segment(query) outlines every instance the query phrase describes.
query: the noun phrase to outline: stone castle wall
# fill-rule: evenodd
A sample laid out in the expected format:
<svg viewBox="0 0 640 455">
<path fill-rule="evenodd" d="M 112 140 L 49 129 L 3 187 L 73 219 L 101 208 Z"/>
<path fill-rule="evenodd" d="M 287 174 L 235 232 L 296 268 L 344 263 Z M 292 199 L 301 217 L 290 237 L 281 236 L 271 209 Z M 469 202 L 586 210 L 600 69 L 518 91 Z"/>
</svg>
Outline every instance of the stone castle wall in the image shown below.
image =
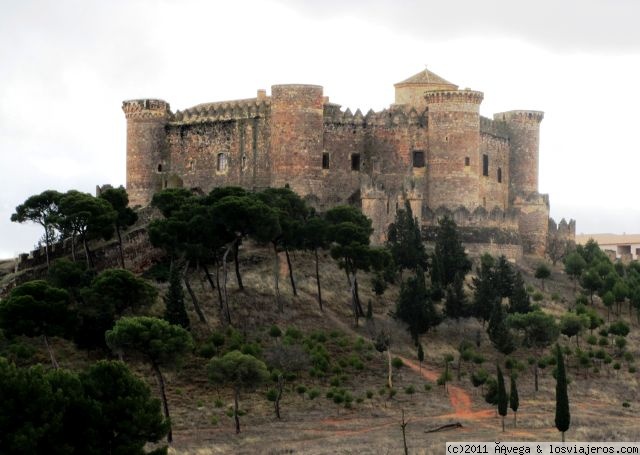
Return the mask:
<svg viewBox="0 0 640 455">
<path fill-rule="evenodd" d="M 483 94 L 469 89 L 458 90 L 456 86 L 427 71 L 396 85 L 396 103 L 381 112 L 343 111 L 324 96 L 322 87 L 313 85 L 275 85 L 269 97 L 260 89 L 256 98 L 204 104 L 173 114 L 166 102 L 159 100 L 137 100 L 125 102 L 123 106 L 127 120 L 127 186 L 132 204 L 146 205 L 154 192 L 167 187 L 197 188 L 205 193 L 218 186 L 235 185 L 251 189 L 288 185 L 318 209 L 323 210 L 339 204 L 358 205 L 373 221 L 376 241 L 384 241 L 387 228 L 407 198 L 425 227 L 434 224 L 434 215 L 443 209 L 455 214 L 460 226 L 497 228 L 517 235 L 508 235 L 502 239 L 523 243 L 527 251 L 544 252 L 548 223 L 548 198 L 537 193 L 539 126 L 543 113 L 535 111 L 514 111 L 496 114 L 492 120 L 478 115 Z"/>
</svg>

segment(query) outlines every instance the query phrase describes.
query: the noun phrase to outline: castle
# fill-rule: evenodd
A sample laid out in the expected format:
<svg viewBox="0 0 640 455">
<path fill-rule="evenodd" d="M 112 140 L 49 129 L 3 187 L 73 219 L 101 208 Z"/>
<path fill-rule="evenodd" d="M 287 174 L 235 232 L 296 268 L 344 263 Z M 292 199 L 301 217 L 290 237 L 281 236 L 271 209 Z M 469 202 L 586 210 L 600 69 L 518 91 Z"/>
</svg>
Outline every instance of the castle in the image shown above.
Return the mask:
<svg viewBox="0 0 640 455">
<path fill-rule="evenodd" d="M 202 104 L 174 113 L 167 102 L 158 99 L 124 100 L 123 108 L 127 121 L 127 189 L 132 205 L 147 205 L 155 192 L 164 188 L 185 187 L 208 192 L 214 187 L 232 185 L 256 190 L 287 185 L 320 210 L 339 204 L 355 204 L 373 220 L 375 241 L 383 241 L 388 226 L 407 199 L 422 224 L 425 237 L 428 241 L 438 218 L 446 213 L 452 216 L 460 228 L 467 248 L 518 258 L 525 252 L 544 255 L 548 234 L 570 238 L 575 237 L 575 221 L 563 221 L 557 226 L 549 217 L 549 195 L 538 194 L 539 129 L 543 112 L 518 110 L 494 114 L 493 120 L 479 115 L 483 93 L 458 87 L 426 69 L 395 85 L 395 103 L 381 112 L 344 111 L 323 94 L 323 87 L 315 85 L 273 85 L 270 96 L 258 89 L 256 98 Z"/>
</svg>

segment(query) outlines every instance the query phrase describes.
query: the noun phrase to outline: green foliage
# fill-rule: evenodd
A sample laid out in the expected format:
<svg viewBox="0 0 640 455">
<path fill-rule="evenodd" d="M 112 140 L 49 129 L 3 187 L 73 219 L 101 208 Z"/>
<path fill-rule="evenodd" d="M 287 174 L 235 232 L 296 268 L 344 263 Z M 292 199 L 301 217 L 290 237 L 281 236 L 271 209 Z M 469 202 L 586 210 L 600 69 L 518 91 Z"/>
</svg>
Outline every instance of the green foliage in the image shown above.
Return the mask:
<svg viewBox="0 0 640 455">
<path fill-rule="evenodd" d="M 478 387 L 481 386 L 486 383 L 489 377 L 488 372 L 485 370 L 481 368 L 473 372 L 471 376 L 471 381 L 474 387 Z"/>
<path fill-rule="evenodd" d="M 310 400 L 314 400 L 316 398 L 320 395 L 320 391 L 319 390 L 314 388 L 308 391 L 308 397 Z"/>
<path fill-rule="evenodd" d="M 619 321 L 612 322 L 609 326 L 608 332 L 613 335 L 618 336 L 625 337 L 629 334 L 630 330 L 629 325 L 620 319 Z"/>
<path fill-rule="evenodd" d="M 420 268 L 425 271 L 427 267 L 427 254 L 423 242 L 418 219 L 414 217 L 409 201 L 405 199 L 405 208 L 397 210 L 395 221 L 389 227 L 387 235 L 387 244 L 396 267 L 400 270 L 405 269 L 416 271 Z"/>
<path fill-rule="evenodd" d="M 423 273 L 420 270 L 415 277 L 411 277 L 405 282 L 402 285 L 398 302 L 396 306 L 396 316 L 408 325 L 408 330 L 416 343 L 419 336 L 440 323 L 441 317 L 437 312 L 426 286 Z"/>
<path fill-rule="evenodd" d="M 266 365 L 261 361 L 250 355 L 242 353 L 238 351 L 232 351 L 221 357 L 215 357 L 207 364 L 207 368 L 210 379 L 214 384 L 229 385 L 240 388 L 248 388 L 256 386 L 264 382 L 269 376 Z"/>
<path fill-rule="evenodd" d="M 463 278 L 459 274 L 454 277 L 453 282 L 446 288 L 444 309 L 445 315 L 449 318 L 455 319 L 457 320 L 462 317 L 466 317 L 470 311 L 468 307 L 466 296 L 463 287 Z"/>
<path fill-rule="evenodd" d="M 405 387 L 404 392 L 408 395 L 413 395 L 415 392 L 415 387 L 412 385 L 408 385 L 410 386 Z"/>
<path fill-rule="evenodd" d="M 536 302 L 539 302 L 543 300 L 544 299 L 544 295 L 541 292 L 537 291 L 532 295 L 532 299 Z"/>
<path fill-rule="evenodd" d="M 278 338 L 281 337 L 282 333 L 281 329 L 276 325 L 272 325 L 269 330 L 269 333 L 270 337 L 274 338 Z"/>
<path fill-rule="evenodd" d="M 508 398 L 505 387 L 503 374 L 499 366 L 497 366 L 497 399 L 498 413 L 503 417 L 507 415 L 508 402 Z"/>
<path fill-rule="evenodd" d="M 561 316 L 560 323 L 560 332 L 570 338 L 574 336 L 579 335 L 589 324 L 589 319 L 583 315 L 579 315 L 575 313 L 571 312 L 567 312 Z"/>
<path fill-rule="evenodd" d="M 494 283 L 495 281 L 493 268 L 495 264 L 493 257 L 487 253 L 481 255 L 480 266 L 476 271 L 477 277 L 473 277 L 474 297 L 473 296 L 472 312 L 475 317 L 484 322 L 489 320 L 496 301 L 500 300 Z"/>
<path fill-rule="evenodd" d="M 112 330 L 107 331 L 105 335 L 107 345 L 115 352 L 131 352 L 140 354 L 149 362 L 156 365 L 173 364 L 184 354 L 190 351 L 193 347 L 193 342 L 190 334 L 181 327 L 170 324 L 166 321 L 150 317 L 124 317 L 117 321 Z"/>
<path fill-rule="evenodd" d="M 500 302 L 496 300 L 488 325 L 487 332 L 494 347 L 500 352 L 507 355 L 515 350 L 515 343 L 506 323 L 506 313 Z"/>
<path fill-rule="evenodd" d="M 164 319 L 171 324 L 182 327 L 188 331 L 190 327 L 190 322 L 186 310 L 184 300 L 184 293 L 180 273 L 177 266 L 175 265 L 171 268 L 168 293 L 164 296 L 165 306 Z"/>
<path fill-rule="evenodd" d="M 16 453 L 32 454 L 103 453 L 107 450 L 111 453 L 145 454 L 144 447 L 147 442 L 157 442 L 167 431 L 168 425 L 161 415 L 159 402 L 151 397 L 148 387 L 131 373 L 123 363 L 101 361 L 79 375 L 64 370 L 46 371 L 42 368 L 19 369 L 0 358 L 0 376 L 2 403 L 0 416 L 0 452 L 9 454 Z M 166 453 L 166 449 L 159 449 L 155 454 Z"/>
<path fill-rule="evenodd" d="M 548 265 L 544 263 L 540 263 L 536 268 L 534 276 L 541 281 L 542 288 L 544 289 L 544 281 L 550 277 L 551 275 L 551 271 Z"/>
<path fill-rule="evenodd" d="M 463 278 L 471 269 L 471 263 L 466 254 L 458 233 L 456 224 L 450 217 L 446 216 L 439 219 L 437 228 L 435 246 L 433 258 L 433 268 L 431 274 L 431 279 L 433 284 L 441 289 L 445 289 L 449 285 L 453 283 L 456 276 Z"/>
<path fill-rule="evenodd" d="M 520 272 L 517 272 L 513 279 L 513 289 L 512 294 L 509 298 L 509 302 L 508 313 L 527 313 L 531 311 L 531 306 L 529 293 L 526 291 L 524 281 Z M 535 300 L 535 293 L 534 298 Z"/>
<path fill-rule="evenodd" d="M 564 439 L 564 433 L 569 429 L 570 423 L 570 415 L 569 402 L 567 388 L 567 381 L 563 355 L 558 344 L 556 346 L 556 361 L 557 365 L 556 372 L 556 400 L 555 425 L 558 430 L 563 433 L 563 441 Z"/>
<path fill-rule="evenodd" d="M 565 272 L 574 280 L 580 277 L 587 264 L 583 257 L 577 252 L 573 252 L 566 256 L 564 260 Z"/>
<path fill-rule="evenodd" d="M 541 349 L 550 346 L 559 336 L 560 330 L 553 316 L 541 311 L 536 311 L 524 314 L 520 313 L 509 315 L 507 319 L 507 326 L 515 330 L 520 331 L 523 335 L 522 344 L 526 347 L 532 347 L 537 349 Z"/>
<path fill-rule="evenodd" d="M 397 369 L 402 368 L 404 365 L 404 363 L 401 358 L 397 357 L 394 357 L 392 360 L 392 366 Z"/>
<path fill-rule="evenodd" d="M 519 405 L 519 400 L 516 381 L 515 382 L 515 378 L 512 374 L 511 377 L 509 400 L 509 406 L 514 412 L 514 413 L 518 411 Z"/>
</svg>

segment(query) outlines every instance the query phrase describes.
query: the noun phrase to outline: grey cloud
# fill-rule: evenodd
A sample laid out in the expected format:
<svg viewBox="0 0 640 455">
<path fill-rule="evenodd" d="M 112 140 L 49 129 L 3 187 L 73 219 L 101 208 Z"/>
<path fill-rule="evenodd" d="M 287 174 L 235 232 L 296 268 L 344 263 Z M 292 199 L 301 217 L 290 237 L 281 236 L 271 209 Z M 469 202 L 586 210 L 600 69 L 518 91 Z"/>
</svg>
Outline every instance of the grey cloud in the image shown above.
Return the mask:
<svg viewBox="0 0 640 455">
<path fill-rule="evenodd" d="M 470 35 L 518 37 L 529 42 L 557 51 L 574 52 L 626 53 L 640 51 L 640 27 L 636 24 L 640 13 L 640 2 L 633 0 L 540 0 L 536 1 L 490 0 L 479 1 L 475 0 L 426 1 L 416 0 L 327 0 L 320 2 L 313 0 L 281 0 L 282 3 L 309 14 L 329 17 L 349 14 L 387 27 L 395 31 L 424 39 L 437 40 L 456 38 Z"/>
</svg>

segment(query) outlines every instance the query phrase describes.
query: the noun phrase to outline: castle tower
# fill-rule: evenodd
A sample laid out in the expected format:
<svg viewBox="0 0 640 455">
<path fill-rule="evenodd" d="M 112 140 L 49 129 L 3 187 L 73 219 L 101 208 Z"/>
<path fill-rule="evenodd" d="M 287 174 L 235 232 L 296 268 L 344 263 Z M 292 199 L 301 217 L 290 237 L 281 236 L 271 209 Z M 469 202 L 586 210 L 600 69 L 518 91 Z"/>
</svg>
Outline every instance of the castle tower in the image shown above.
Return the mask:
<svg viewBox="0 0 640 455">
<path fill-rule="evenodd" d="M 127 154 L 126 187 L 131 205 L 147 205 L 151 200 L 153 194 L 162 188 L 162 174 L 168 170 L 168 154 L 167 150 L 165 126 L 171 113 L 169 104 L 163 100 L 149 99 L 124 101 L 122 106 L 127 122 Z"/>
<path fill-rule="evenodd" d="M 289 84 L 272 86 L 271 93 L 270 153 L 271 161 L 271 173 L 273 177 L 272 186 L 279 187 L 289 184 L 292 189 L 302 196 L 313 193 L 322 165 L 323 129 L 323 87 L 315 85 L 303 85 Z"/>
<path fill-rule="evenodd" d="M 481 92 L 466 90 L 427 91 L 424 96 L 428 112 L 428 136 L 429 144 L 426 174 L 428 206 L 435 210 L 442 205 L 452 210 L 462 206 L 470 210 L 475 209 L 479 204 L 479 181 L 483 168 L 480 152 L 480 124 L 479 107 L 484 95 Z"/>
<path fill-rule="evenodd" d="M 395 104 L 400 105 L 408 105 L 415 108 L 419 114 L 424 112 L 427 104 L 424 96 L 425 92 L 436 91 L 454 91 L 458 89 L 458 86 L 447 81 L 429 70 L 426 69 L 401 82 L 394 84 L 395 92 Z"/>
<path fill-rule="evenodd" d="M 539 152 L 539 142 L 540 124 L 544 115 L 541 111 L 524 111 L 518 110 L 494 114 L 494 120 L 504 121 L 510 140 L 510 159 L 509 163 L 510 179 L 510 197 L 512 201 L 518 194 L 527 195 L 538 192 Z"/>
</svg>

